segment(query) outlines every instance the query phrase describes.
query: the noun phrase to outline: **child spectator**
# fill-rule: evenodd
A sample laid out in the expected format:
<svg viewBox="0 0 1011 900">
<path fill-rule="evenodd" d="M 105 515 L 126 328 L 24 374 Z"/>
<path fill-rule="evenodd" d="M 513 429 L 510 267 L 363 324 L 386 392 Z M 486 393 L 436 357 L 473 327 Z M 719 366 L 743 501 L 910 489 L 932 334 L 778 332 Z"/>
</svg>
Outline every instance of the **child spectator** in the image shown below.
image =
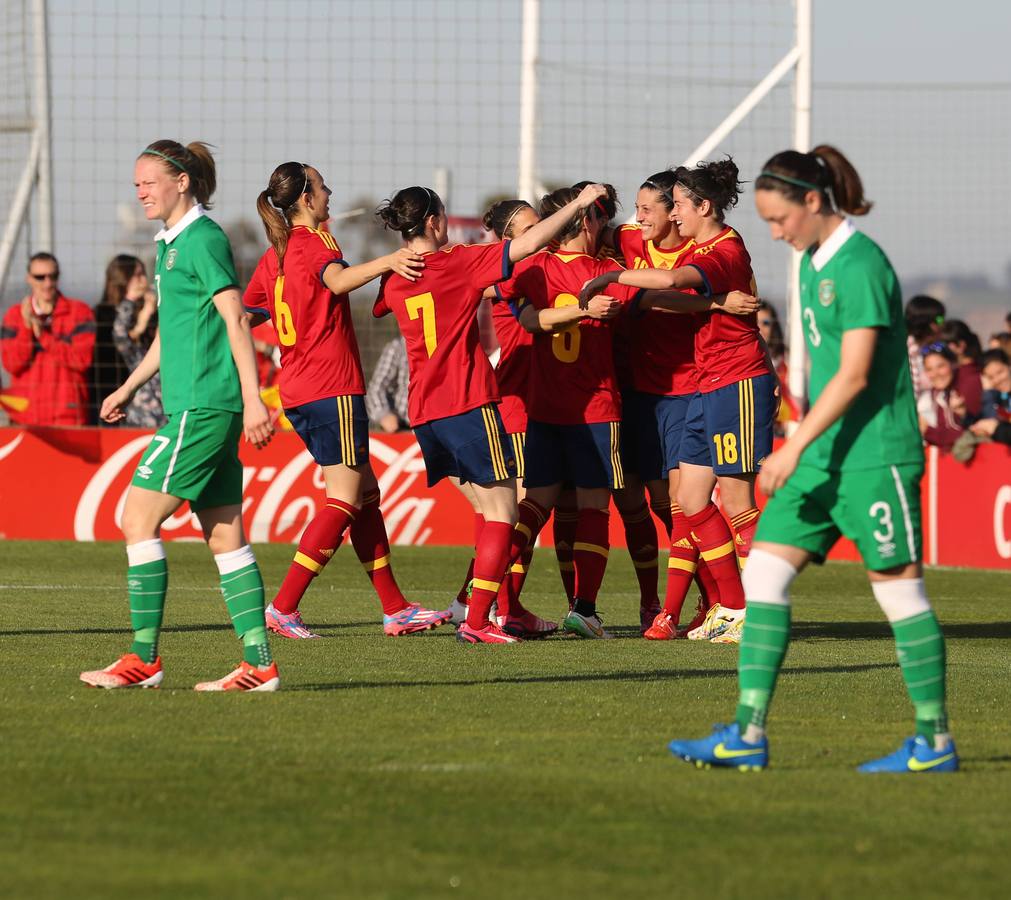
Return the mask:
<svg viewBox="0 0 1011 900">
<path fill-rule="evenodd" d="M 975 436 L 1011 445 L 1011 368 L 1008 357 L 1001 349 L 986 351 L 981 360 L 983 393 L 981 418 L 971 425 L 970 429 Z"/>
<path fill-rule="evenodd" d="M 920 416 L 920 427 L 925 441 L 946 451 L 950 450 L 961 433 L 965 430 L 966 422 L 974 419 L 979 415 L 982 399 L 982 390 L 979 376 L 970 369 L 959 367 L 955 354 L 943 343 L 939 341 L 923 347 L 923 359 L 925 376 L 930 385 L 930 410 Z"/>
</svg>

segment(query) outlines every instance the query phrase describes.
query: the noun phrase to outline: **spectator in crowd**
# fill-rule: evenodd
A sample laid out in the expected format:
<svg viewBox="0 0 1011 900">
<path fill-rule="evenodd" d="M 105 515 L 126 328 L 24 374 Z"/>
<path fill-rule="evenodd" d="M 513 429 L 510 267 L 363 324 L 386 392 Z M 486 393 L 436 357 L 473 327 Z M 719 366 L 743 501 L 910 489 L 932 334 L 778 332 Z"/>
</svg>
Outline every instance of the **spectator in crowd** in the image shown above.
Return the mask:
<svg viewBox="0 0 1011 900">
<path fill-rule="evenodd" d="M 1011 367 L 1008 356 L 1000 349 L 988 350 L 982 357 L 981 362 L 982 384 L 985 390 L 983 395 L 981 417 L 971 425 L 971 432 L 979 438 L 988 439 L 1011 445 Z"/>
<path fill-rule="evenodd" d="M 963 320 L 947 319 L 941 327 L 938 334 L 938 339 L 946 343 L 956 356 L 959 368 L 972 370 L 978 376 L 980 372 L 979 363 L 982 352 L 980 339 Z"/>
<path fill-rule="evenodd" d="M 88 424 L 100 424 L 98 414 L 103 398 L 113 392 L 126 378 L 129 372 L 125 362 L 115 345 L 113 334 L 113 328 L 117 313 L 118 305 L 123 299 L 126 286 L 133 274 L 136 261 L 134 257 L 122 255 L 114 258 L 106 268 L 105 285 L 101 298 L 93 310 L 96 324 L 95 345 L 89 381 L 90 390 Z"/>
<path fill-rule="evenodd" d="M 925 441 L 945 451 L 949 451 L 966 427 L 966 423 L 979 417 L 982 401 L 982 389 L 979 375 L 971 369 L 959 366 L 955 355 L 944 342 L 936 341 L 925 346 L 922 351 L 925 375 L 929 385 L 930 409 L 920 414 L 920 427 Z"/>
<path fill-rule="evenodd" d="M 409 373 L 405 339 L 398 337 L 385 344 L 367 387 L 366 406 L 369 417 L 373 424 L 386 433 L 392 433 L 409 427 L 407 407 Z"/>
<path fill-rule="evenodd" d="M 918 413 L 923 417 L 929 418 L 932 410 L 931 387 L 924 370 L 924 360 L 922 348 L 936 339 L 946 313 L 944 305 L 934 298 L 926 295 L 916 295 L 908 301 L 904 310 L 907 333 L 907 346 L 911 376 Z"/>
<path fill-rule="evenodd" d="M 1011 357 L 1011 332 L 1005 331 L 992 334 L 988 343 L 988 349 L 998 349 L 1003 350 L 1005 354 Z"/>
<path fill-rule="evenodd" d="M 54 255 L 42 252 L 34 254 L 29 260 L 27 280 L 30 292 L 19 304 L 10 308 L 4 316 L 0 333 L 3 366 L 13 376 L 6 393 L 27 401 L 27 406 L 19 411 L 9 407 L 12 421 L 24 425 L 86 425 L 88 420 L 89 393 L 87 380 L 92 361 L 95 339 L 95 319 L 89 306 L 83 301 L 66 297 L 59 290 L 59 264 Z"/>
<path fill-rule="evenodd" d="M 136 369 L 153 343 L 157 328 L 157 299 L 151 290 L 145 267 L 138 258 L 128 255 L 117 255 L 106 269 L 106 284 L 101 306 L 110 305 L 115 309 L 113 336 L 115 348 L 130 373 Z M 160 375 L 156 373 L 152 378 L 139 388 L 125 410 L 124 424 L 129 427 L 148 428 L 160 428 L 167 421 L 162 408 Z M 118 388 L 125 377 L 95 399 L 99 409 L 104 398 Z"/>
</svg>

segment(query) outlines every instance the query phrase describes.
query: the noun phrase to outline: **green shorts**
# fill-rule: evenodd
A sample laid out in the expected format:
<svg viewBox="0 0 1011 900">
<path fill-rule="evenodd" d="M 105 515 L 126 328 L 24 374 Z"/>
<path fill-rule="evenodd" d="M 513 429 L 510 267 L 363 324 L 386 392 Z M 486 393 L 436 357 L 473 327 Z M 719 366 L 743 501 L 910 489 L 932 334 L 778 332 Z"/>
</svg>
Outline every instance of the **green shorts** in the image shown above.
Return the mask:
<svg viewBox="0 0 1011 900">
<path fill-rule="evenodd" d="M 141 459 L 132 480 L 133 485 L 188 500 L 193 511 L 239 504 L 242 498 L 242 466 L 238 457 L 238 443 L 243 427 L 241 414 L 211 409 L 191 409 L 170 416 L 166 425 L 157 431 Z"/>
<path fill-rule="evenodd" d="M 854 541 L 868 569 L 874 571 L 903 566 L 921 559 L 922 540 L 921 529 L 920 482 L 923 472 L 923 464 L 916 463 L 857 471 L 828 472 L 800 465 L 784 486 L 769 501 L 760 519 L 754 540 L 787 545 L 809 551 L 819 562 L 823 561 L 841 534 Z"/>
</svg>

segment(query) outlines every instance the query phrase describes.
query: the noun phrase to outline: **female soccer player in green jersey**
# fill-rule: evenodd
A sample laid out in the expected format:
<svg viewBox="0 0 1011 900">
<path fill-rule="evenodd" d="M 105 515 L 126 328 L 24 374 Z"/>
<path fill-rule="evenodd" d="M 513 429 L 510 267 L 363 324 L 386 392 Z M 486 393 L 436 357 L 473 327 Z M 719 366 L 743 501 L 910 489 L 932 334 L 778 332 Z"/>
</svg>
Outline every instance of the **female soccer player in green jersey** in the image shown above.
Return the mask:
<svg viewBox="0 0 1011 900">
<path fill-rule="evenodd" d="M 740 696 L 735 723 L 717 727 L 708 739 L 670 742 L 670 752 L 701 767 L 764 768 L 770 759 L 765 731 L 766 714 L 789 641 L 790 615 L 789 587 L 799 571 L 811 561 L 822 562 L 841 534 L 854 540 L 863 558 L 875 597 L 892 626 L 903 676 L 915 710 L 916 733 L 892 754 L 859 766 L 862 772 L 950 772 L 958 769 L 958 755 L 948 731 L 945 697 L 945 648 L 942 633 L 925 593 L 921 560 L 920 494 L 923 454 L 909 370 L 899 282 L 885 254 L 843 214 L 864 215 L 870 210 L 858 173 L 837 149 L 823 145 L 808 153 L 786 150 L 769 159 L 755 183 L 755 204 L 775 240 L 784 240 L 804 253 L 800 273 L 800 299 L 810 366 L 810 410 L 793 436 L 764 462 L 758 483 L 769 497 L 743 577 L 748 610 L 738 659 Z"/>
<path fill-rule="evenodd" d="M 268 413 L 260 399 L 254 351 L 227 236 L 205 213 L 216 186 L 215 164 L 207 146 L 198 142 L 183 146 L 175 141 L 158 140 L 141 152 L 135 166 L 136 193 L 148 219 L 162 219 L 165 228 L 156 235 L 157 258 L 154 278 L 159 308 L 159 331 L 149 351 L 123 385 L 102 402 L 101 419 L 118 422 L 137 389 L 160 370 L 164 409 L 169 422 L 155 434 L 133 477 L 121 519 L 128 555 L 128 585 L 134 640 L 127 654 L 103 670 L 82 673 L 81 680 L 96 687 L 156 687 L 164 677 L 157 646 L 167 585 L 167 567 L 159 527 L 187 500 L 198 518 L 220 573 L 221 588 L 234 628 L 244 646 L 242 663 L 225 678 L 195 685 L 199 691 L 275 691 L 280 682 L 268 645 L 264 617 L 264 590 L 259 568 L 245 535 L 241 517 L 242 469 L 237 450 L 240 436 L 260 448 L 270 440 L 272 430 Z"/>
</svg>

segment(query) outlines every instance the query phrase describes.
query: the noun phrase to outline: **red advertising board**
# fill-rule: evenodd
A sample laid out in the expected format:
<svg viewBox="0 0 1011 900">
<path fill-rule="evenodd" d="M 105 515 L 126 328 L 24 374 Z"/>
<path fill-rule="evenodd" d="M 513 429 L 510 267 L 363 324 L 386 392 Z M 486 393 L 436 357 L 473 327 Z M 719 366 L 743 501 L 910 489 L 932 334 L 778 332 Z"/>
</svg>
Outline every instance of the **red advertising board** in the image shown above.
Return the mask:
<svg viewBox="0 0 1011 900">
<path fill-rule="evenodd" d="M 0 429 L 0 539 L 34 539 L 119 540 L 118 524 L 131 475 L 151 437 L 148 432 L 124 429 Z M 988 444 L 981 447 L 968 467 L 932 449 L 928 455 L 928 471 L 923 483 L 925 556 L 928 563 L 1011 569 L 1011 449 Z M 428 489 L 420 449 L 411 434 L 371 435 L 370 452 L 383 496 L 382 505 L 392 543 L 404 545 L 467 545 L 473 540 L 470 505 L 448 481 Z M 244 465 L 244 517 L 252 542 L 295 542 L 323 499 L 321 474 L 294 433 L 279 433 L 264 451 L 243 444 L 240 452 Z M 201 532 L 185 506 L 162 528 L 165 539 L 198 539 Z M 853 545 L 843 540 L 831 555 L 837 559 L 857 559 Z M 620 519 L 613 515 L 610 541 L 615 546 L 625 546 Z M 542 535 L 550 543 L 550 527 Z"/>
</svg>

